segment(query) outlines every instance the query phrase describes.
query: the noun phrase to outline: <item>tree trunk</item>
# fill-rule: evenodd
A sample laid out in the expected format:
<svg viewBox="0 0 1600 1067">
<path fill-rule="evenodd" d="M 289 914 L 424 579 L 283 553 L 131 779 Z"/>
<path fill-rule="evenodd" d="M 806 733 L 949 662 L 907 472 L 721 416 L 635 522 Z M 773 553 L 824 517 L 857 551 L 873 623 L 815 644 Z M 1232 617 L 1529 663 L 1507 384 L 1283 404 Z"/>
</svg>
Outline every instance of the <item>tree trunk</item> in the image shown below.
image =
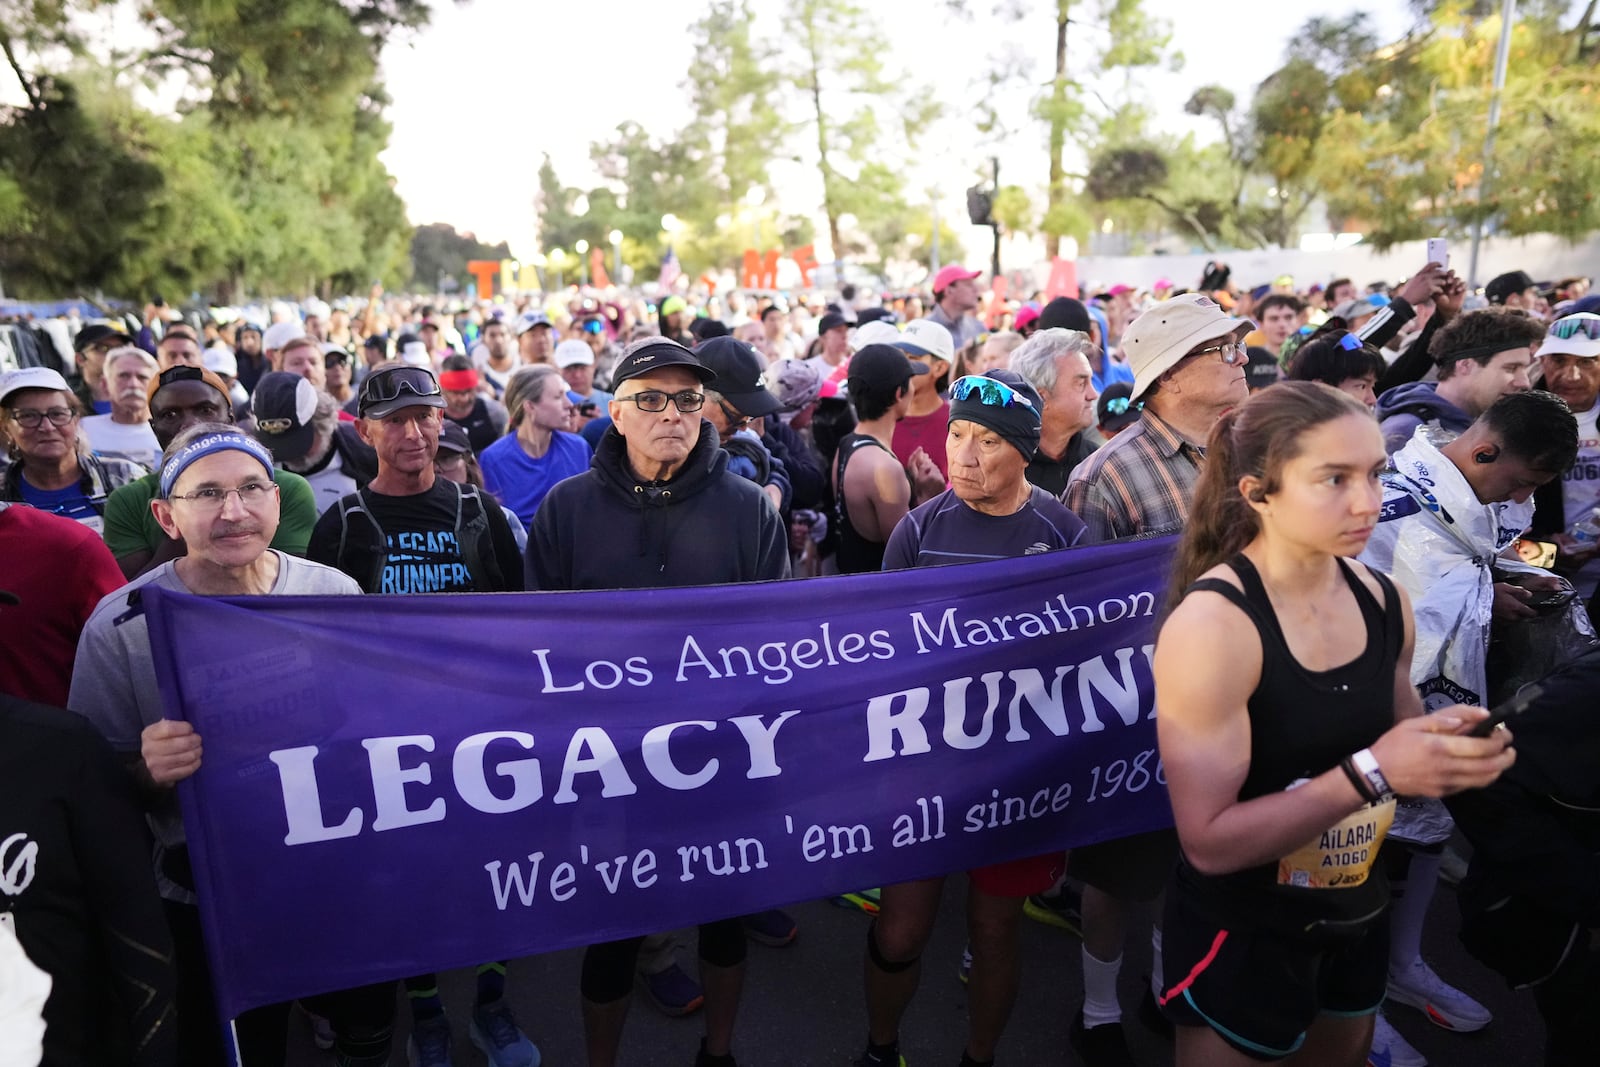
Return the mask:
<svg viewBox="0 0 1600 1067">
<path fill-rule="evenodd" d="M 823 204 L 827 221 L 835 263 L 842 261 L 843 253 L 839 227 L 839 211 L 835 198 L 835 176 L 829 160 L 829 129 L 823 105 L 820 82 L 822 65 L 817 34 L 816 14 L 813 10 L 806 24 L 807 57 L 809 62 L 809 84 L 819 157 L 819 169 L 823 184 Z"/>
<path fill-rule="evenodd" d="M 1066 74 L 1068 16 L 1072 0 L 1057 0 L 1057 23 L 1055 76 L 1052 86 L 1052 99 L 1055 106 L 1051 109 L 1049 140 L 1049 178 L 1046 214 L 1053 212 L 1065 199 L 1065 176 L 1063 158 L 1066 136 L 1064 108 L 1067 87 Z M 1058 256 L 1060 248 L 1060 235 L 1046 234 L 1046 255 L 1052 259 Z"/>
</svg>

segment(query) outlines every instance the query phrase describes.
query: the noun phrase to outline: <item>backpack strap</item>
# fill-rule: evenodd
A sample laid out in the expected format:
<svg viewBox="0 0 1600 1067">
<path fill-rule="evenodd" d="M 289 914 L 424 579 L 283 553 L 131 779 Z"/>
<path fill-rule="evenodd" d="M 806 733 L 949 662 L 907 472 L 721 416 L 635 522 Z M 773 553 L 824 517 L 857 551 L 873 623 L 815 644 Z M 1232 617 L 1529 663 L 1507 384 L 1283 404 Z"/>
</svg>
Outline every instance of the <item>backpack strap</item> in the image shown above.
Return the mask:
<svg viewBox="0 0 1600 1067">
<path fill-rule="evenodd" d="M 346 558 L 349 545 L 350 517 L 354 513 L 364 516 L 369 527 L 376 535 L 375 543 L 370 545 L 372 562 L 365 580 L 360 582 L 365 592 L 374 593 L 381 591 L 383 574 L 388 558 L 387 541 L 385 533 L 375 517 L 366 505 L 365 488 L 341 498 L 337 505 L 340 519 L 340 537 L 336 558 L 339 569 L 347 574 L 351 574 Z"/>
<path fill-rule="evenodd" d="M 458 484 L 457 514 L 455 525 L 456 538 L 463 562 L 472 578 L 475 588 L 482 592 L 505 590 L 504 577 L 500 571 L 490 538 L 490 527 L 487 515 L 487 505 L 476 486 Z M 465 504 L 470 499 L 473 504 L 473 515 L 467 519 Z"/>
</svg>

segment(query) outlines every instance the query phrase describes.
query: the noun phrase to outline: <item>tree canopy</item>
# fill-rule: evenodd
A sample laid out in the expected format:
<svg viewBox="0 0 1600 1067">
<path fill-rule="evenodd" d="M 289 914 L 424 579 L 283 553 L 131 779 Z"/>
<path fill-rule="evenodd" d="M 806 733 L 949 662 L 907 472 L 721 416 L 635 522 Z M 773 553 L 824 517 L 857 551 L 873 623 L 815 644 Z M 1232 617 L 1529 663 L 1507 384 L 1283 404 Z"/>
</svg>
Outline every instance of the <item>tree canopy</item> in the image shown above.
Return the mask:
<svg viewBox="0 0 1600 1067">
<path fill-rule="evenodd" d="M 363 289 L 374 277 L 396 284 L 409 278 L 410 226 L 378 153 L 387 143 L 386 99 L 377 80 L 377 54 L 390 35 L 422 27 L 428 16 L 423 0 L 152 0 L 141 8 L 147 36 L 136 49 L 106 53 L 82 34 L 104 0 L 0 0 L 0 51 L 22 87 L 27 103 L 0 111 L 0 273 L 10 291 L 26 296 L 102 292 L 131 299 L 152 292 L 231 299 L 245 294 Z M 140 105 L 138 89 L 176 84 L 183 89 L 176 112 L 162 114 Z"/>
</svg>

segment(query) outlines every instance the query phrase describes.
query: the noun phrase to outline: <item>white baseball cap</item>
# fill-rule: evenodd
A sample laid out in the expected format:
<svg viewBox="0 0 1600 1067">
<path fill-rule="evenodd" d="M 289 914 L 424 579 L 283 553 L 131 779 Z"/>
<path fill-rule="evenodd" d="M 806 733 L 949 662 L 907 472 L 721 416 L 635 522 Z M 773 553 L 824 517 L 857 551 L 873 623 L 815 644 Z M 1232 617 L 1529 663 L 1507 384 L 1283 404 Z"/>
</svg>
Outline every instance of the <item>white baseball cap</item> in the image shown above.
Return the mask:
<svg viewBox="0 0 1600 1067">
<path fill-rule="evenodd" d="M 871 344 L 880 344 L 897 345 L 901 340 L 901 332 L 894 322 L 878 319 L 859 326 L 855 331 L 854 344 L 857 349 L 863 348 Z"/>
<path fill-rule="evenodd" d="M 303 324 L 297 319 L 272 323 L 263 333 L 262 346 L 264 350 L 281 350 L 289 342 L 306 336 Z"/>
<path fill-rule="evenodd" d="M 904 350 L 916 355 L 927 355 L 954 363 L 954 343 L 950 332 L 943 326 L 929 319 L 922 318 L 911 321 L 891 343 Z"/>
<path fill-rule="evenodd" d="M 58 371 L 45 367 L 36 366 L 7 371 L 0 374 L 0 404 L 4 402 L 12 393 L 26 389 L 41 389 L 57 391 L 69 391 L 69 385 Z"/>
<path fill-rule="evenodd" d="M 202 355 L 202 363 L 204 367 L 220 375 L 231 377 L 237 377 L 237 361 L 233 351 L 223 345 L 218 344 L 206 349 Z"/>
<path fill-rule="evenodd" d="M 1539 356 L 1563 354 L 1589 358 L 1600 357 L 1600 314 L 1580 313 L 1566 316 L 1553 322 L 1538 350 Z"/>
<path fill-rule="evenodd" d="M 553 354 L 553 361 L 557 368 L 562 369 L 573 366 L 594 365 L 594 356 L 592 350 L 585 341 L 570 339 L 558 343 Z"/>
</svg>

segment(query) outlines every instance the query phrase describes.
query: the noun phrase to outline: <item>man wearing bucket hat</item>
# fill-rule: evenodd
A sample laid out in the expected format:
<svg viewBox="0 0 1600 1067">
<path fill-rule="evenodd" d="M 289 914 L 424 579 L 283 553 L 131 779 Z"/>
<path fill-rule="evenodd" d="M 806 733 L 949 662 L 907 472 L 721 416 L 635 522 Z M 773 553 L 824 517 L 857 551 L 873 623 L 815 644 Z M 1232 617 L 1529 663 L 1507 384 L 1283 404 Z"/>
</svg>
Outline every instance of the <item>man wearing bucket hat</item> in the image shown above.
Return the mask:
<svg viewBox="0 0 1600 1067">
<path fill-rule="evenodd" d="M 1248 397 L 1246 373 L 1248 354 L 1241 338 L 1254 327 L 1249 319 L 1233 318 L 1206 295 L 1190 293 L 1160 303 L 1131 322 L 1124 337 L 1124 352 L 1135 375 L 1132 402 L 1144 401 L 1141 420 L 1077 467 L 1070 479 L 1063 502 L 1086 522 L 1091 544 L 1179 526 L 1185 521 L 1206 439 L 1215 420 Z"/>
<path fill-rule="evenodd" d="M 1207 295 L 1190 293 L 1156 304 L 1129 324 L 1122 339 L 1124 353 L 1135 374 L 1131 402 L 1143 402 L 1140 418 L 1079 465 L 1071 475 L 1063 502 L 1086 523 L 1085 544 L 1136 535 L 1180 528 L 1186 519 L 1210 430 L 1223 413 L 1247 400 L 1247 348 L 1242 338 L 1255 326 L 1250 320 L 1232 317 Z M 1176 839 L 1171 831 L 1159 831 L 1073 850 L 1068 872 L 1083 881 L 1083 954 L 1085 1001 L 1068 1034 L 1079 1055 L 1088 1063 L 1130 1063 L 1116 989 L 1131 904 L 1157 899 L 1176 859 Z M 1162 984 L 1159 928 L 1152 931 L 1151 989 Z"/>
</svg>

